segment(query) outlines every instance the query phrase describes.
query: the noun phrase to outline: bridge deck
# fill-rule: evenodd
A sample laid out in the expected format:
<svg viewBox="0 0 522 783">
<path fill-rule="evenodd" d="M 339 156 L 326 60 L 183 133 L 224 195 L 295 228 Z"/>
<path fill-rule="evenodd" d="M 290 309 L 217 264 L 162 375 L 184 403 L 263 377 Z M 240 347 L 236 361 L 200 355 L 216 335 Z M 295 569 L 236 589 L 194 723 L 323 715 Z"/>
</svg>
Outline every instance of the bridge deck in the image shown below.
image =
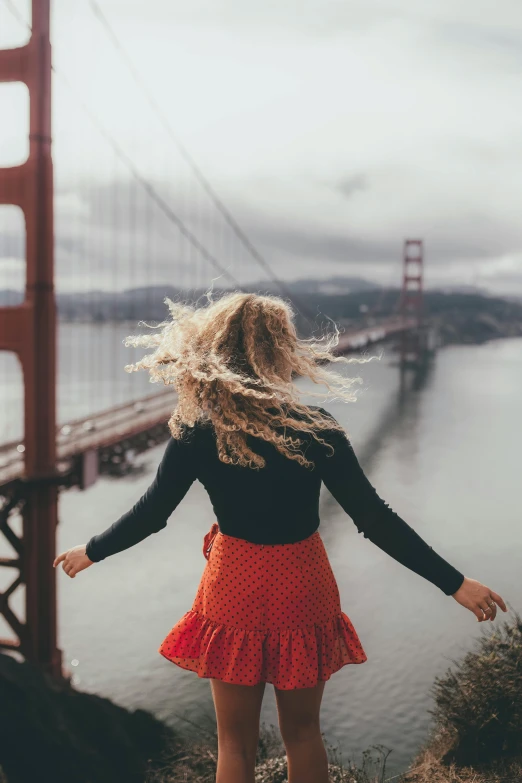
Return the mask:
<svg viewBox="0 0 522 783">
<path fill-rule="evenodd" d="M 101 448 L 116 444 L 127 438 L 150 429 L 160 423 L 167 421 L 175 405 L 175 394 L 171 388 L 142 399 L 117 406 L 97 414 L 72 421 L 57 428 L 57 463 L 66 463 L 74 456 L 93 448 Z M 24 475 L 24 458 L 23 451 L 18 451 L 20 442 L 4 444 L 0 449 L 0 486 Z"/>
</svg>

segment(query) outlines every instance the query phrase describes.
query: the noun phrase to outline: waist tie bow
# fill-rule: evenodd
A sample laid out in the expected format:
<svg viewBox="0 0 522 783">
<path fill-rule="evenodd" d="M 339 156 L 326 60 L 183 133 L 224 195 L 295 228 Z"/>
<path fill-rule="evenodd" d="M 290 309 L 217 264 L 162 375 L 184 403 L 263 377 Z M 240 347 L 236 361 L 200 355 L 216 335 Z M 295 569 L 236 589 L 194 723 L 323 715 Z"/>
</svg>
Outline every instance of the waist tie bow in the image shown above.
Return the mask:
<svg viewBox="0 0 522 783">
<path fill-rule="evenodd" d="M 208 560 L 209 558 L 210 552 L 216 536 L 219 531 L 219 526 L 217 522 L 214 522 L 209 532 L 204 536 L 203 553 L 204 557 Z"/>
</svg>

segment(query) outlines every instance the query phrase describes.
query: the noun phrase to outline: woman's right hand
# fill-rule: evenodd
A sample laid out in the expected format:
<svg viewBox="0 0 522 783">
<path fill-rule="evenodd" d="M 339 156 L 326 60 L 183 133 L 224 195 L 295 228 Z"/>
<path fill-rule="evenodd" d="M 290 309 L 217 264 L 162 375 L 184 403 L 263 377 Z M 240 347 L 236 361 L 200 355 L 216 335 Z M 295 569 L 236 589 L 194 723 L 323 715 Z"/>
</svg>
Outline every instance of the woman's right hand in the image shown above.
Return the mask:
<svg viewBox="0 0 522 783">
<path fill-rule="evenodd" d="M 501 596 L 493 591 L 489 588 L 478 581 L 470 578 L 465 577 L 461 587 L 451 596 L 460 604 L 475 614 L 479 622 L 486 620 L 495 620 L 497 609 L 497 604 L 504 612 L 508 611 Z"/>
<path fill-rule="evenodd" d="M 78 545 L 58 555 L 53 562 L 53 567 L 56 567 L 61 561 L 63 570 L 69 577 L 74 578 L 76 574 L 94 564 L 94 561 L 91 561 L 86 554 L 86 545 Z"/>
</svg>

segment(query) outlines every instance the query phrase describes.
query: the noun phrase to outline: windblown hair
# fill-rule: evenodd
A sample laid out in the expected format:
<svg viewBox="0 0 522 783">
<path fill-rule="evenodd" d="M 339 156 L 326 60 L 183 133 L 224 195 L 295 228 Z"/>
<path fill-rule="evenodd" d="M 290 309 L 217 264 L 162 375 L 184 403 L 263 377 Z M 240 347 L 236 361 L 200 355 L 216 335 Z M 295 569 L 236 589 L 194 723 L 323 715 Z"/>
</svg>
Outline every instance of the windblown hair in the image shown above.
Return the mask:
<svg viewBox="0 0 522 783">
<path fill-rule="evenodd" d="M 344 429 L 331 419 L 299 402 L 299 390 L 293 383 L 293 377 L 301 377 L 326 386 L 331 398 L 355 401 L 354 384 L 363 382 L 361 378 L 348 378 L 327 367 L 328 363 L 365 363 L 376 357 L 347 357 L 335 355 L 333 350 L 339 341 L 339 329 L 320 338 L 301 339 L 297 335 L 292 307 L 278 296 L 238 292 L 227 293 L 214 301 L 210 290 L 205 295 L 208 303 L 204 308 L 164 298 L 172 318 L 151 328 L 159 331 L 125 338 L 124 345 L 150 347 L 156 349 L 136 363 L 124 366 L 127 373 L 145 368 L 150 374 L 150 381 L 173 385 L 179 398 L 168 422 L 170 433 L 176 439 L 182 438 L 187 429 L 199 421 L 209 422 L 214 427 L 219 458 L 225 463 L 258 469 L 264 467 L 266 461 L 247 445 L 247 434 L 270 442 L 282 454 L 308 467 L 314 466 L 299 449 L 304 441 L 286 433 L 286 427 L 311 434 L 321 443 L 326 443 L 318 433 L 325 429 Z M 324 393 L 307 391 L 306 396 L 324 397 Z"/>
</svg>

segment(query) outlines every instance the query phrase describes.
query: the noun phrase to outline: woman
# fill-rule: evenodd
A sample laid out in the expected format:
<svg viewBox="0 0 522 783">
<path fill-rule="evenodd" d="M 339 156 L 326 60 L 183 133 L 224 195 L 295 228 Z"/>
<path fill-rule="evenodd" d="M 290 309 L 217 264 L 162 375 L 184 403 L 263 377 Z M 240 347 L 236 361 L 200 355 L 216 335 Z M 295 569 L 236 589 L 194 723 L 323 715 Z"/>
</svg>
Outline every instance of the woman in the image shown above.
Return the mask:
<svg viewBox="0 0 522 783">
<path fill-rule="evenodd" d="M 292 377 L 305 377 L 325 386 L 334 398 L 354 401 L 353 384 L 361 379 L 347 379 L 328 367 L 328 362 L 364 362 L 370 359 L 338 357 L 331 352 L 338 342 L 338 331 L 320 341 L 298 339 L 290 306 L 278 297 L 235 292 L 198 309 L 166 299 L 173 319 L 158 325 L 159 333 L 127 338 L 126 344 L 152 347 L 156 350 L 125 370 L 148 369 L 152 380 L 174 385 L 179 401 L 168 423 L 171 435 L 154 481 L 132 509 L 102 533 L 56 557 L 69 577 L 161 530 L 196 478 L 206 487 L 217 521 L 204 538 L 203 553 L 207 560 L 192 607 L 172 628 L 157 650 L 167 659 L 210 680 L 217 718 L 219 751 L 216 783 L 253 783 L 261 704 L 266 683 L 274 684 L 282 737 L 286 747 L 290 783 L 328 783 L 327 758 L 320 731 L 319 713 L 325 682 L 344 665 L 364 663 L 367 657 L 349 617 L 341 610 L 339 592 L 319 531 L 319 495 L 322 481 L 365 536 L 399 562 L 426 579 L 476 615 L 478 621 L 495 618 L 497 605 L 506 611 L 502 597 L 479 582 L 466 577 L 441 557 L 379 497 L 361 469 L 345 430 L 325 408 L 300 403 Z"/>
</svg>

